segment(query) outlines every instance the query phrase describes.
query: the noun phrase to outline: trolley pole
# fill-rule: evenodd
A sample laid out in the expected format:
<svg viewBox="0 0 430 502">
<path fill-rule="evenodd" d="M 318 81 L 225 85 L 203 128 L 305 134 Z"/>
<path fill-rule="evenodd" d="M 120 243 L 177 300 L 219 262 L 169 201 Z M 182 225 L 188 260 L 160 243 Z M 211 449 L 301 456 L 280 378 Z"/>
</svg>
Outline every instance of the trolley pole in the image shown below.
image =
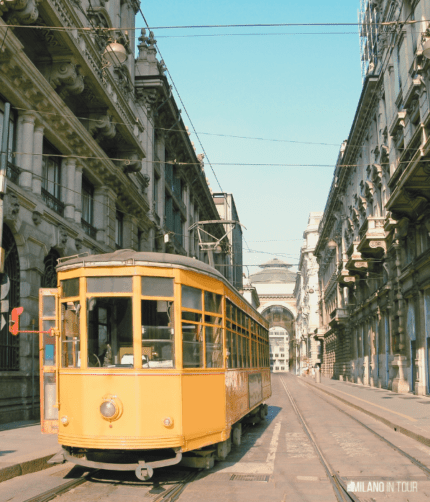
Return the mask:
<svg viewBox="0 0 430 502">
<path fill-rule="evenodd" d="M 2 139 L 1 144 L 0 169 L 0 274 L 3 274 L 4 270 L 4 265 L 5 253 L 2 245 L 4 210 L 4 196 L 6 192 L 7 178 L 6 174 L 7 174 L 8 147 L 9 131 L 10 103 L 5 103 L 5 106 L 3 120 Z"/>
</svg>

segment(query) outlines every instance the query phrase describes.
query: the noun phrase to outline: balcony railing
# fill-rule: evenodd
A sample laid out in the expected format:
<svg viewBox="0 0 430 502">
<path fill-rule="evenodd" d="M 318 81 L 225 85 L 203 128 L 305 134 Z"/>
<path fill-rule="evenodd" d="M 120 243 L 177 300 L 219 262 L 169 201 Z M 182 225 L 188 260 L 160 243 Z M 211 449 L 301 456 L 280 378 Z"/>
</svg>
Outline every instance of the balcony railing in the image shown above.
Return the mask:
<svg viewBox="0 0 430 502">
<path fill-rule="evenodd" d="M 97 231 L 98 230 L 89 223 L 83 219 L 81 219 L 81 225 L 85 233 L 89 236 L 94 239 L 96 239 Z"/>
<path fill-rule="evenodd" d="M 19 182 L 19 177 L 21 170 L 19 167 L 9 162 L 7 164 L 7 178 L 11 180 L 13 183 L 18 184 Z"/>
<path fill-rule="evenodd" d="M 46 190 L 47 189 L 42 188 L 41 191 L 42 198 L 45 202 L 48 207 L 56 212 L 61 216 L 64 216 L 64 212 L 65 206 L 63 202 L 62 202 L 53 195 Z"/>
</svg>

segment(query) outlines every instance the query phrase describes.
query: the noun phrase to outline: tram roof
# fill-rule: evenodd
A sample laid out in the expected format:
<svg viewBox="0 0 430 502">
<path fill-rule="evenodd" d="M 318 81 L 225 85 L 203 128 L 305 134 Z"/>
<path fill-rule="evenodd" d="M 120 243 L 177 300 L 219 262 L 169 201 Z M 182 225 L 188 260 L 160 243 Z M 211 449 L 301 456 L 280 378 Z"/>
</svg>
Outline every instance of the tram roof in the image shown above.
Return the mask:
<svg viewBox="0 0 430 502">
<path fill-rule="evenodd" d="M 246 304 L 253 310 L 258 313 L 239 291 L 236 290 L 221 273 L 211 266 L 199 260 L 179 255 L 163 253 L 149 252 L 141 252 L 128 249 L 121 249 L 111 253 L 107 253 L 91 255 L 85 253 L 62 258 L 58 259 L 57 271 L 63 271 L 83 267 L 124 266 L 148 266 L 182 268 L 210 275 L 222 281 L 232 289 L 241 299 Z"/>
<path fill-rule="evenodd" d="M 57 271 L 62 271 L 75 268 L 84 267 L 123 266 L 152 266 L 182 268 L 192 269 L 201 272 L 212 275 L 221 280 L 227 280 L 221 273 L 211 266 L 199 260 L 180 255 L 163 253 L 149 252 L 142 252 L 126 249 L 121 249 L 111 253 L 107 253 L 92 255 L 76 255 L 68 257 L 60 258 L 57 267 Z"/>
</svg>

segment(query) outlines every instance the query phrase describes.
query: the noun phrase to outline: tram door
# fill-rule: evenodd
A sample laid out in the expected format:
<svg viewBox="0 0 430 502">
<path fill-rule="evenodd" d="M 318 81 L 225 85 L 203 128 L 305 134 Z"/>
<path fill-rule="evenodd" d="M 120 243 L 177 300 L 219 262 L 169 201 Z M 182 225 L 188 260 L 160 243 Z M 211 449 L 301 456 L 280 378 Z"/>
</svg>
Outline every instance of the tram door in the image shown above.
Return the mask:
<svg viewBox="0 0 430 502">
<path fill-rule="evenodd" d="M 59 363 L 58 358 L 58 338 L 57 334 L 59 329 L 57 316 L 58 308 L 58 290 L 55 288 L 39 289 L 39 313 L 40 349 L 40 392 L 41 414 L 41 425 L 42 433 L 49 434 L 53 434 L 58 432 L 58 367 Z"/>
</svg>

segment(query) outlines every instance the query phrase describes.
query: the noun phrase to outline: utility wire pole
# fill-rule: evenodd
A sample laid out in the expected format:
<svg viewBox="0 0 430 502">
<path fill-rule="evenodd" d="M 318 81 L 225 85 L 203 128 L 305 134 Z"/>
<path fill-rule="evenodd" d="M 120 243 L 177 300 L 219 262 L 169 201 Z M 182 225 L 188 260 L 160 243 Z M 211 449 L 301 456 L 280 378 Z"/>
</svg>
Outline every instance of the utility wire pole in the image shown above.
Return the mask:
<svg viewBox="0 0 430 502">
<path fill-rule="evenodd" d="M 3 242 L 3 230 L 4 208 L 4 196 L 6 192 L 7 178 L 8 145 L 9 133 L 10 103 L 5 103 L 5 106 L 3 119 L 2 140 L 1 145 L 0 168 L 0 274 L 4 273 L 4 267 L 5 253 L 2 246 Z"/>
</svg>

